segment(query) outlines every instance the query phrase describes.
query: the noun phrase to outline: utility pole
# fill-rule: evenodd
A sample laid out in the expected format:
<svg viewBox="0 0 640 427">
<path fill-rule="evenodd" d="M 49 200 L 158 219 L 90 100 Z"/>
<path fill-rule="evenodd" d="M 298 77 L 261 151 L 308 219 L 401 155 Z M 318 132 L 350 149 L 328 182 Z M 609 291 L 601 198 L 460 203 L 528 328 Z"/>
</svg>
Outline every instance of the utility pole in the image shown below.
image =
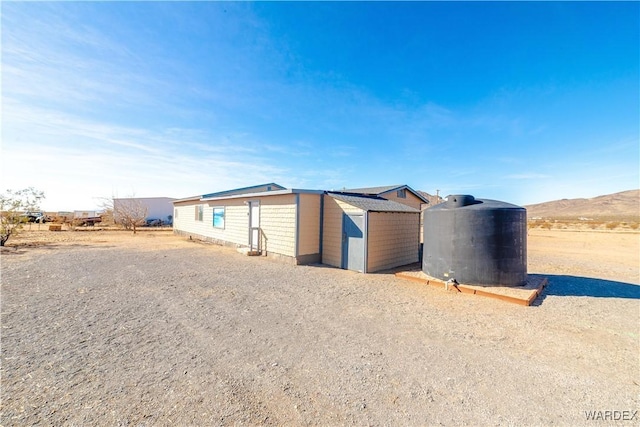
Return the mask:
<svg viewBox="0 0 640 427">
<path fill-rule="evenodd" d="M 439 191 L 441 190 L 437 189 L 436 192 L 436 203 L 438 203 L 440 199 L 439 196 Z"/>
</svg>

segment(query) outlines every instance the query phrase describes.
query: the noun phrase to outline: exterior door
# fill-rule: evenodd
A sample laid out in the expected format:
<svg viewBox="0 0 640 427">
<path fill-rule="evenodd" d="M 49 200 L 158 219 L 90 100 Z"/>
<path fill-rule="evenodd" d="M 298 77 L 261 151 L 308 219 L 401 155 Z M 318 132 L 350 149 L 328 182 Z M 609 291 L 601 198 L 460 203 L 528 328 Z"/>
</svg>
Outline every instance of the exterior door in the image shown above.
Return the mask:
<svg viewBox="0 0 640 427">
<path fill-rule="evenodd" d="M 342 268 L 355 271 L 364 272 L 364 215 L 353 215 L 343 214 L 342 247 Z"/>
<path fill-rule="evenodd" d="M 255 251 L 260 250 L 260 207 L 259 202 L 249 202 L 249 242 L 250 250 Z"/>
</svg>

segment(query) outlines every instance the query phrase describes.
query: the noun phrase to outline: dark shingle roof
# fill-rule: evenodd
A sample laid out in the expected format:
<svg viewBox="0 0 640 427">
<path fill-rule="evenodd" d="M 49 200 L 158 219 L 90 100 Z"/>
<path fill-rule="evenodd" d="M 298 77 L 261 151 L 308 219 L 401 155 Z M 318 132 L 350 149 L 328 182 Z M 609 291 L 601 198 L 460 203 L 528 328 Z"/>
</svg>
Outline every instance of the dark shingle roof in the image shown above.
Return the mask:
<svg viewBox="0 0 640 427">
<path fill-rule="evenodd" d="M 342 192 L 349 193 L 365 194 L 372 195 L 379 195 L 386 192 L 406 186 L 402 185 L 390 185 L 386 186 L 370 187 L 362 188 L 348 189 L 342 190 Z"/>
<path fill-rule="evenodd" d="M 411 192 L 419 198 L 425 203 L 429 203 L 429 200 L 424 197 L 419 191 L 416 191 L 407 185 L 392 185 L 388 186 L 383 186 L 362 188 L 348 189 L 342 190 L 343 193 L 347 193 L 367 195 L 374 195 L 379 196 L 384 194 L 395 190 L 406 189 Z"/>
<path fill-rule="evenodd" d="M 419 213 L 420 211 L 412 207 L 376 196 L 369 196 L 329 192 L 328 195 L 338 200 L 340 200 L 353 206 L 367 211 L 380 212 L 398 212 Z"/>
</svg>

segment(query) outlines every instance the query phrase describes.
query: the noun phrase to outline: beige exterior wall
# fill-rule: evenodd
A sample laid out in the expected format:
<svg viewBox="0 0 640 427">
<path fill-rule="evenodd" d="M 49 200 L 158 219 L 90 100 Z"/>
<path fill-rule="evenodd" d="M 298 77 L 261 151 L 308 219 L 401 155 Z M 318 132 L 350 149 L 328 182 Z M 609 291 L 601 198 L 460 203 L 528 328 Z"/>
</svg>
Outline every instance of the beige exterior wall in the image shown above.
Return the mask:
<svg viewBox="0 0 640 427">
<path fill-rule="evenodd" d="M 397 198 L 397 191 L 395 190 L 381 194 L 381 198 L 382 197 L 388 200 L 394 201 L 414 208 L 420 211 L 421 204 L 425 203 L 414 194 L 407 189 L 406 192 L 406 198 Z"/>
<path fill-rule="evenodd" d="M 402 213 L 370 212 L 368 219 L 368 233 L 367 272 L 374 272 L 413 263 L 419 261 L 419 213 Z"/>
<path fill-rule="evenodd" d="M 343 213 L 354 214 L 363 213 L 362 210 L 346 203 L 335 199 L 326 194 L 324 204 L 323 233 L 323 244 L 322 263 L 337 267 L 341 267 L 342 253 L 342 217 Z"/>
<path fill-rule="evenodd" d="M 204 217 L 202 222 L 196 221 L 194 211 L 196 206 L 201 203 L 195 201 L 188 202 L 183 202 L 174 205 L 174 230 L 181 230 L 197 234 L 205 234 L 207 230 L 204 219 Z"/>
<path fill-rule="evenodd" d="M 230 200 L 223 203 L 217 202 L 213 202 L 207 205 L 205 210 L 211 237 L 244 246 L 248 244 L 248 206 L 243 203 L 242 200 Z M 225 220 L 224 229 L 213 227 L 213 209 L 221 207 L 225 208 Z"/>
<path fill-rule="evenodd" d="M 177 203 L 174 207 L 174 230 L 183 234 L 193 233 L 195 237 L 217 240 L 242 246 L 249 246 L 249 207 L 246 201 L 258 202 L 260 206 L 261 249 L 266 255 L 277 254 L 292 257 L 296 257 L 296 231 L 297 211 L 296 198 L 299 197 L 300 213 L 298 256 L 318 254 L 319 250 L 320 214 L 320 195 L 310 194 L 287 194 L 275 196 L 257 196 L 248 198 L 228 199 L 202 203 L 196 200 Z M 225 229 L 213 227 L 213 208 L 225 207 Z M 196 220 L 196 206 L 203 204 L 204 208 L 202 221 Z"/>
<path fill-rule="evenodd" d="M 318 254 L 320 250 L 320 221 L 321 195 L 311 194 L 299 194 L 299 223 L 298 228 L 299 232 L 298 241 L 298 255 L 303 255 Z"/>
<path fill-rule="evenodd" d="M 288 194 L 277 196 L 251 198 L 250 201 L 259 201 L 260 205 L 261 249 L 267 253 L 271 252 L 283 255 L 295 257 L 296 223 L 296 209 L 295 194 Z M 246 227 L 248 227 L 248 218 Z"/>
<path fill-rule="evenodd" d="M 248 245 L 248 206 L 245 205 L 242 200 L 227 200 L 223 202 L 200 202 L 196 201 L 182 202 L 174 206 L 174 230 L 181 231 L 186 234 L 190 233 L 235 244 L 244 246 Z M 225 224 L 224 228 L 213 227 L 213 211 L 214 207 L 225 207 Z M 203 221 L 196 220 L 196 206 L 203 205 Z"/>
</svg>

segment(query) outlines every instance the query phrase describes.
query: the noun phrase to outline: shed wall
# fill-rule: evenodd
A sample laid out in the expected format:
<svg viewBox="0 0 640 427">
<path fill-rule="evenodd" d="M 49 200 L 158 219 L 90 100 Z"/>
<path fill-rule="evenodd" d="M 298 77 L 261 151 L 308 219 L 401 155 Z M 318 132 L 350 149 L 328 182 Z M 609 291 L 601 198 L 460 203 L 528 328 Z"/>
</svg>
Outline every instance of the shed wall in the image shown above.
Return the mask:
<svg viewBox="0 0 640 427">
<path fill-rule="evenodd" d="M 322 196 L 314 194 L 300 194 L 299 205 L 299 221 L 298 228 L 299 232 L 298 241 L 298 255 L 304 255 L 319 254 L 320 250 L 320 221 L 321 217 L 320 212 L 321 205 L 320 201 Z"/>
<path fill-rule="evenodd" d="M 419 229 L 420 215 L 416 213 L 376 212 L 370 212 L 368 220 L 368 233 L 367 250 L 368 258 L 367 272 L 374 272 L 417 262 L 419 261 Z"/>
<path fill-rule="evenodd" d="M 322 263 L 336 267 L 341 267 L 342 253 L 342 217 L 343 213 L 354 214 L 363 213 L 362 210 L 346 203 L 335 199 L 326 195 L 324 205 L 323 232 L 323 242 Z"/>
</svg>

